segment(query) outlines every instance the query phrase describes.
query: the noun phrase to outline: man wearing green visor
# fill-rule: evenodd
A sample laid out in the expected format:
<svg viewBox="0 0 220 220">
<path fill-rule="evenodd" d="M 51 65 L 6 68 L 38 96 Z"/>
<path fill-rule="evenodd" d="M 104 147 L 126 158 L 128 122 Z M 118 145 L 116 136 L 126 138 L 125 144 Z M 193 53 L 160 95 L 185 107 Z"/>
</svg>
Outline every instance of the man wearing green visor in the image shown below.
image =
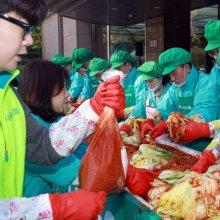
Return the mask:
<svg viewBox="0 0 220 220">
<path fill-rule="evenodd" d="M 51 57 L 51 61 L 65 68 L 66 69 L 69 74 L 72 68 L 71 66 L 72 62 L 72 57 L 64 56 L 61 54 L 55 54 L 55 55 Z"/>
<path fill-rule="evenodd" d="M 146 89 L 147 85 L 141 80 L 140 74 L 137 72 L 137 68 L 135 66 L 135 61 L 133 57 L 126 51 L 122 50 L 119 50 L 112 54 L 110 58 L 110 60 L 111 68 L 119 70 L 123 72 L 124 76 L 123 75 L 124 79 L 121 82 L 122 85 L 125 91 L 126 101 L 125 117 L 126 116 L 128 116 L 135 109 L 136 105 L 142 94 L 146 92 L 147 88 Z"/>
<path fill-rule="evenodd" d="M 160 114 L 156 109 L 158 105 L 162 100 L 164 96 L 169 89 L 171 85 L 167 77 L 163 77 L 162 73 L 163 69 L 162 68 L 159 64 L 154 61 L 148 61 L 143 64 L 137 69 L 138 71 L 141 75 L 142 81 L 143 81 L 147 84 L 148 88 L 149 88 L 147 92 L 142 94 L 142 96 L 135 109 L 130 115 L 130 117 L 140 118 L 148 118 L 140 125 L 141 131 L 141 139 L 145 139 L 145 134 L 153 129 L 154 125 L 158 123 L 159 122 L 161 118 Z M 123 124 L 120 128 L 121 131 L 127 132 L 130 128 L 126 125 Z"/>
<path fill-rule="evenodd" d="M 85 78 L 83 87 L 82 91 L 79 96 L 78 100 L 86 100 L 92 97 L 96 91 L 96 90 L 101 82 L 101 77 L 104 72 L 110 68 L 110 65 L 107 60 L 100 58 L 93 58 L 89 64 L 89 71 L 90 71 L 89 75 L 90 76 Z"/>
<path fill-rule="evenodd" d="M 92 58 L 92 54 L 88 49 L 84 48 L 78 48 L 73 51 L 72 58 L 73 59 L 72 66 L 74 73 L 72 77 L 71 78 L 71 85 L 69 91 L 74 103 L 77 100 L 83 88 L 84 81 L 86 77 L 90 77 L 88 76 L 89 72 L 89 68 L 88 70 L 89 63 Z"/>
<path fill-rule="evenodd" d="M 158 104 L 157 109 L 161 114 L 163 120 L 167 119 L 170 113 L 175 112 L 179 112 L 197 121 L 208 121 L 216 119 L 217 115 L 218 106 L 217 101 L 217 97 L 214 90 L 211 82 L 209 76 L 202 72 L 197 70 L 191 63 L 191 54 L 187 51 L 181 48 L 172 48 L 162 53 L 159 57 L 159 62 L 163 68 L 163 76 L 168 74 L 173 84 L 169 90 L 165 95 L 162 101 Z M 167 129 L 165 121 L 162 121 L 152 130 L 151 135 L 153 139 L 163 134 Z M 198 146 L 200 151 L 202 150 L 202 146 Z"/>
<path fill-rule="evenodd" d="M 215 163 L 218 158 L 219 160 L 220 153 L 219 140 L 220 132 L 219 128 L 220 128 L 220 99 L 220 55 L 219 51 L 220 47 L 220 20 L 210 20 L 205 26 L 205 37 L 208 43 L 206 47 L 205 46 L 205 51 L 212 57 L 214 61 L 214 65 L 211 71 L 210 76 L 211 81 L 214 85 L 215 90 L 217 94 L 218 100 L 218 117 L 217 115 L 218 120 L 207 122 L 201 123 L 191 122 L 187 125 L 183 135 L 182 140 L 190 142 L 203 138 L 213 138 L 213 139 L 203 152 L 199 160 L 192 168 L 192 170 L 198 172 L 202 173 L 206 171 L 209 167 Z M 206 94 L 204 91 L 204 97 Z"/>
</svg>

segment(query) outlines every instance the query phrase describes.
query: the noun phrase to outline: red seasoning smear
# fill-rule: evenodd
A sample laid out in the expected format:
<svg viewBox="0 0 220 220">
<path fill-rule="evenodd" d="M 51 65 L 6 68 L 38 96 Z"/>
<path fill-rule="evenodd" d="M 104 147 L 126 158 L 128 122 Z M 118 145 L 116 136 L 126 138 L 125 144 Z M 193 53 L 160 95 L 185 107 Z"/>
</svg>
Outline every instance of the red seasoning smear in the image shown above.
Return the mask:
<svg viewBox="0 0 220 220">
<path fill-rule="evenodd" d="M 187 169 L 189 170 L 198 160 L 199 159 L 199 155 L 192 155 L 179 150 L 170 146 L 165 145 L 157 143 L 156 146 L 160 147 L 172 153 L 173 154 L 173 158 L 165 165 L 163 166 L 159 169 L 154 170 L 154 171 L 161 172 L 164 170 L 175 170 L 184 171 Z M 127 151 L 128 159 L 130 160 L 133 155 L 133 154 L 137 152 L 138 148 L 137 146 L 129 145 L 125 145 Z"/>
<path fill-rule="evenodd" d="M 187 169 L 189 169 L 198 161 L 199 157 L 199 155 L 192 155 L 184 152 L 172 147 L 166 145 L 158 144 L 157 145 L 157 146 L 162 148 L 172 153 L 173 154 L 173 158 L 165 165 L 160 168 L 160 169 L 154 171 L 162 172 L 164 170 L 176 170 L 183 171 Z"/>
</svg>

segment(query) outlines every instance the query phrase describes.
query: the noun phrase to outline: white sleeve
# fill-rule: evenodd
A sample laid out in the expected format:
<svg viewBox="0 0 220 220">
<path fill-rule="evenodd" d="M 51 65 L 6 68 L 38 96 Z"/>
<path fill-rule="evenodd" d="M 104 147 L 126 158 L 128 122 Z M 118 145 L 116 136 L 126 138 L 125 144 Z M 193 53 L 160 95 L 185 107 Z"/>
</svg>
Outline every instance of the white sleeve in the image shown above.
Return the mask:
<svg viewBox="0 0 220 220">
<path fill-rule="evenodd" d="M 5 219 L 9 220 L 16 219 L 35 220 L 44 219 L 53 219 L 52 215 L 52 211 L 48 194 L 44 194 L 36 197 L 28 198 L 18 198 L 4 199 L 0 199 L 0 219 Z"/>
<path fill-rule="evenodd" d="M 71 154 L 80 144 L 83 140 L 83 139 L 87 137 L 92 133 L 99 118 L 99 117 L 92 109 L 90 105 L 90 100 L 87 100 L 72 114 L 64 117 L 58 122 L 51 125 L 49 134 L 51 141 L 51 143 L 56 152 L 61 156 L 67 156 Z"/>
</svg>

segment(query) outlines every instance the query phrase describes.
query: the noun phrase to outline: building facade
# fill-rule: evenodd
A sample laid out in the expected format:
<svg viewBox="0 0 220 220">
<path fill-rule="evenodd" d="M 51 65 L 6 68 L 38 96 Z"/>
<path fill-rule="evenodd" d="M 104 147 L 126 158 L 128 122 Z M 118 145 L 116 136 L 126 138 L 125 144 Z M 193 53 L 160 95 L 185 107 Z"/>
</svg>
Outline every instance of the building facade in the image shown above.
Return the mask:
<svg viewBox="0 0 220 220">
<path fill-rule="evenodd" d="M 199 68 L 208 71 L 211 67 L 211 61 L 207 56 L 203 49 L 207 45 L 203 35 L 204 33 L 204 27 L 208 20 L 219 18 L 219 4 L 209 5 L 207 7 L 172 15 L 167 14 L 162 16 L 147 19 L 141 23 L 129 26 L 118 26 L 94 24 L 61 16 L 55 13 L 49 15 L 42 25 L 42 53 L 43 59 L 49 59 L 55 54 L 60 53 L 70 57 L 74 49 L 80 47 L 85 47 L 91 50 L 94 56 L 108 59 L 115 50 L 122 49 L 129 51 L 132 55 L 136 57 L 138 64 L 140 64 L 148 60 L 157 60 L 160 53 L 169 48 L 174 47 L 182 47 L 192 53 L 193 57 L 193 63 Z"/>
</svg>

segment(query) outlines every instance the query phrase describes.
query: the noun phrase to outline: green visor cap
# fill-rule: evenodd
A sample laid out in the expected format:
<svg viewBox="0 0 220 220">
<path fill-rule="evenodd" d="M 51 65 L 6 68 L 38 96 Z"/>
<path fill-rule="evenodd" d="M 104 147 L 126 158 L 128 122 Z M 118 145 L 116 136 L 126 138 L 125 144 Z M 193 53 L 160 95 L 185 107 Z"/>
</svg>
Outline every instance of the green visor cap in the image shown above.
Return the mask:
<svg viewBox="0 0 220 220">
<path fill-rule="evenodd" d="M 72 63 L 72 57 L 63 56 L 62 63 L 62 64 L 66 66 L 67 65 L 71 65 Z"/>
<path fill-rule="evenodd" d="M 157 63 L 153 61 L 148 61 L 150 62 L 146 62 L 140 66 L 137 70 L 141 75 L 143 81 L 144 81 L 160 77 L 162 77 L 162 74 L 163 70 L 161 66 Z"/>
<path fill-rule="evenodd" d="M 159 64 L 162 66 L 163 70 L 162 75 L 166 75 L 170 73 L 175 70 L 178 66 L 191 62 L 192 58 L 191 54 L 189 52 L 182 48 L 172 48 L 170 49 L 169 49 L 160 54 L 159 59 Z"/>
<path fill-rule="evenodd" d="M 76 70 L 80 69 L 83 65 L 86 62 L 92 59 L 92 54 L 88 49 L 84 48 L 78 48 L 74 50 L 72 56 L 73 61 L 72 63 L 72 67 Z"/>
<path fill-rule="evenodd" d="M 64 56 L 60 54 L 55 54 L 57 55 L 52 56 L 51 61 L 55 63 L 64 67 L 67 66 L 67 65 L 72 63 L 72 58 L 70 57 Z"/>
<path fill-rule="evenodd" d="M 94 76 L 99 73 L 107 69 L 108 68 L 110 68 L 110 64 L 107 60 L 100 58 L 95 58 L 91 60 L 89 65 L 90 73 L 89 75 L 92 76 Z"/>
<path fill-rule="evenodd" d="M 131 62 L 134 66 L 135 65 L 135 61 L 133 57 L 126 51 L 122 50 L 118 50 L 118 51 L 112 54 L 110 58 L 110 62 L 111 66 L 112 69 L 116 68 L 122 65 L 127 62 Z"/>
<path fill-rule="evenodd" d="M 205 26 L 205 33 L 204 35 L 208 42 L 207 46 L 205 47 L 205 51 L 209 51 L 220 47 L 220 20 L 210 20 Z"/>
<path fill-rule="evenodd" d="M 55 54 L 55 55 L 51 57 L 51 61 L 57 64 L 62 65 L 62 61 L 63 55 L 61 54 Z"/>
</svg>

